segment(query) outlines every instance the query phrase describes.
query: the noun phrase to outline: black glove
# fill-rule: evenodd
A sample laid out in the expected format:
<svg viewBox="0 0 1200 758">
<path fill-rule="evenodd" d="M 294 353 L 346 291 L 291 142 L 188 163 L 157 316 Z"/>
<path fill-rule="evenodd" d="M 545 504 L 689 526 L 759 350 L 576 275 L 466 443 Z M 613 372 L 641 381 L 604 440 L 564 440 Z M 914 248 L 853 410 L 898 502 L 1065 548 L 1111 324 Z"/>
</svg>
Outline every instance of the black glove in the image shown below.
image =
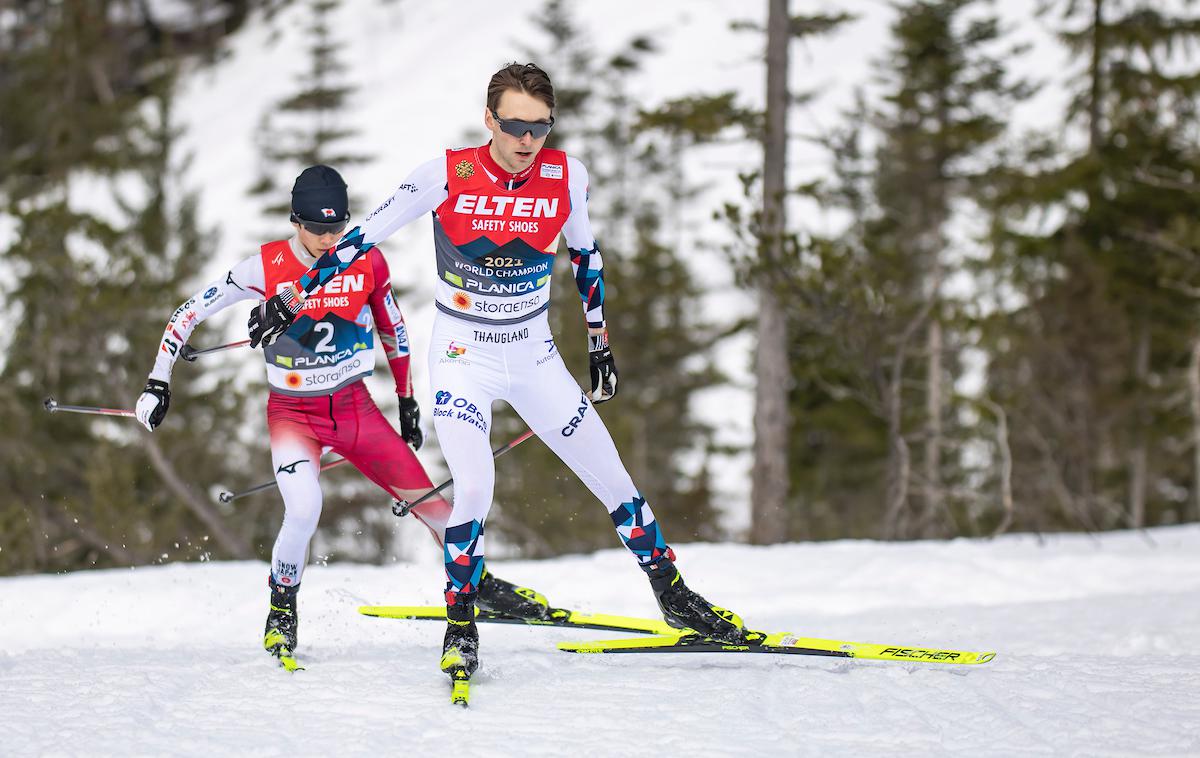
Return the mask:
<svg viewBox="0 0 1200 758">
<path fill-rule="evenodd" d="M 414 397 L 399 397 L 399 411 L 401 427 L 401 437 L 416 450 L 419 450 L 423 443 L 423 434 L 419 425 L 420 413 L 418 404 Z"/>
<path fill-rule="evenodd" d="M 135 413 L 136 419 L 151 431 L 161 424 L 169 408 L 170 394 L 169 383 L 149 378 L 136 404 Z"/>
<path fill-rule="evenodd" d="M 608 342 L 607 331 L 600 334 L 589 335 L 589 348 L 590 370 L 592 389 L 589 397 L 595 405 L 615 397 L 617 390 L 617 371 Z"/>
<path fill-rule="evenodd" d="M 252 309 L 248 322 L 248 327 L 251 347 L 266 346 L 273 344 L 293 323 L 303 304 L 291 288 L 287 288 Z"/>
</svg>

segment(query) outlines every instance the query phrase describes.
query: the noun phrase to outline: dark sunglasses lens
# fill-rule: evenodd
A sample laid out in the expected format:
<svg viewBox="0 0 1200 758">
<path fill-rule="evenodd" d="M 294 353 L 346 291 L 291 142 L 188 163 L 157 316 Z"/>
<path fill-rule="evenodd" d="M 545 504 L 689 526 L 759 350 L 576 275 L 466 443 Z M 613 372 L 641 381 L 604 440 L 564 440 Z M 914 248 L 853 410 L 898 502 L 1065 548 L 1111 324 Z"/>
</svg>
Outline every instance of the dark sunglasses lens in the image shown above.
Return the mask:
<svg viewBox="0 0 1200 758">
<path fill-rule="evenodd" d="M 307 231 L 315 235 L 334 234 L 340 234 L 347 227 L 347 222 L 324 223 L 303 221 L 300 223 Z"/>
<path fill-rule="evenodd" d="M 544 122 L 531 122 L 511 119 L 507 120 L 497 119 L 502 131 L 514 137 L 521 138 L 526 132 L 530 133 L 533 139 L 540 139 L 548 135 L 552 128 L 553 124 Z"/>
</svg>

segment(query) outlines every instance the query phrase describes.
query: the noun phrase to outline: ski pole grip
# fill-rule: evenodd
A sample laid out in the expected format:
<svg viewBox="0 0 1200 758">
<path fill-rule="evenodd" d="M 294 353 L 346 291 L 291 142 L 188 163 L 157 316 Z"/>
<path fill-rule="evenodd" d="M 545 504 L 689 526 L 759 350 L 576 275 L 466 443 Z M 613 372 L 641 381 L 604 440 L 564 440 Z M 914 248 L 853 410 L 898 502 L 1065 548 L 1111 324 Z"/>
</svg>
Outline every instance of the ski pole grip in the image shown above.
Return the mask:
<svg viewBox="0 0 1200 758">
<path fill-rule="evenodd" d="M 194 362 L 196 359 L 197 350 L 189 344 L 185 344 L 180 350 L 180 357 L 184 360 L 190 362 Z"/>
</svg>

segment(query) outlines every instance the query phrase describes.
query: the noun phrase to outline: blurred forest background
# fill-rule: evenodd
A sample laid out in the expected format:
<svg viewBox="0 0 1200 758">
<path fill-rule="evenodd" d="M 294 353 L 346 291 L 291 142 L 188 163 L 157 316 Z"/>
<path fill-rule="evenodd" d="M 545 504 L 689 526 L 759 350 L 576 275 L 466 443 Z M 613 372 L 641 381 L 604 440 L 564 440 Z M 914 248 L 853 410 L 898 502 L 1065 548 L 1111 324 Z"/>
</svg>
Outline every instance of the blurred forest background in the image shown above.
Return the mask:
<svg viewBox="0 0 1200 758">
<path fill-rule="evenodd" d="M 765 22 L 739 22 L 735 33 L 761 38 L 763 76 L 740 91 L 690 90 L 664 102 L 634 102 L 629 84 L 658 49 L 653 34 L 634 35 L 615 56 L 596 56 L 569 0 L 548 0 L 535 13 L 542 36 L 524 52 L 552 74 L 559 95 L 558 123 L 549 143 L 579 155 L 591 169 L 591 210 L 606 262 L 609 324 L 623 391 L 603 412 L 623 457 L 674 542 L 735 539 L 757 543 L 840 538 L 918 539 L 1033 531 L 1136 528 L 1200 520 L 1200 19 L 1189 1 L 1043 0 L 1036 22 L 1054 30 L 1071 63 L 1070 96 L 1053 129 L 1031 133 L 1008 122 L 1012 107 L 1042 86 L 1008 70 L 1024 52 L 984 0 L 896 0 L 887 47 L 870 53 L 883 97 L 866 97 L 816 140 L 833 168 L 820 180 L 800 183 L 786 175 L 790 113 L 821 94 L 787 78 L 792 50 L 855 21 L 847 13 L 801 14 L 785 0 L 766 0 Z M 79 405 L 131 407 L 166 319 L 193 291 L 216 229 L 201 228 L 195 213 L 196 188 L 183 182 L 173 111 L 182 67 L 213 64 L 249 19 L 277 14 L 281 0 L 191 0 L 189 15 L 164 23 L 149 0 L 32 0 L 0 6 L 0 198 L 13 226 L 0 263 L 5 329 L 0 383 L 0 574 L 268 556 L 283 511 L 276 493 L 220 504 L 213 483 L 240 490 L 261 481 L 271 465 L 262 426 L 266 382 L 181 363 L 175 374 L 169 421 L 151 436 L 129 419 L 45 414 L 44 396 Z M 309 7 L 311 72 L 288 98 L 263 107 L 260 175 L 244 176 L 262 199 L 264 240 L 279 234 L 275 219 L 289 189 L 278 180 L 318 161 L 341 167 L 372 159 L 345 147 L 352 128 L 337 115 L 355 89 L 345 66 L 352 49 L 326 19 L 340 0 L 302 0 Z M 504 458 L 490 528 L 511 553 L 533 558 L 617 546 L 602 507 L 542 445 L 531 441 Z M 745 197 L 710 209 L 729 236 L 723 252 L 757 305 L 756 318 L 730 321 L 692 306 L 702 287 L 674 238 L 681 207 L 698 201 L 680 166 L 696 147 L 735 140 L 762 154 L 760 169 L 740 176 Z M 756 341 L 750 528 L 731 534 L 710 486 L 716 435 L 696 394 L 723 383 L 720 341 L 749 331 Z M 383 496 L 344 466 L 325 475 L 325 511 L 314 554 L 331 559 L 386 561 L 396 525 Z M 567 261 L 561 255 L 551 318 L 566 362 L 586 382 L 583 324 Z M 117 177 L 122 223 L 70 207 L 69 192 L 99 177 Z M 836 234 L 803 227 L 794 210 L 811 206 L 844 220 Z M 510 413 L 496 416 L 494 446 L 519 435 L 524 426 Z M 379 398 L 391 418 L 395 400 Z"/>
</svg>

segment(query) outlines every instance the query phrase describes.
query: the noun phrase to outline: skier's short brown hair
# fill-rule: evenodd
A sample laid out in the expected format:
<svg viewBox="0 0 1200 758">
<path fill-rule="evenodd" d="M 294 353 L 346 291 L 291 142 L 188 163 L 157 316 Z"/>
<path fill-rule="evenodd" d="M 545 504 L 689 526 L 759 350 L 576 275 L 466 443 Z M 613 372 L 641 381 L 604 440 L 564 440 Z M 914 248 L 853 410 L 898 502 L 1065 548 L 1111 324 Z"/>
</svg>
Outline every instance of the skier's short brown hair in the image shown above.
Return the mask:
<svg viewBox="0 0 1200 758">
<path fill-rule="evenodd" d="M 548 74 L 534 63 L 519 64 L 514 62 L 503 67 L 492 76 L 487 89 L 487 107 L 493 111 L 498 107 L 500 98 L 505 91 L 512 90 L 525 93 L 540 100 L 553 110 L 555 106 L 555 98 L 554 89 Z"/>
</svg>

